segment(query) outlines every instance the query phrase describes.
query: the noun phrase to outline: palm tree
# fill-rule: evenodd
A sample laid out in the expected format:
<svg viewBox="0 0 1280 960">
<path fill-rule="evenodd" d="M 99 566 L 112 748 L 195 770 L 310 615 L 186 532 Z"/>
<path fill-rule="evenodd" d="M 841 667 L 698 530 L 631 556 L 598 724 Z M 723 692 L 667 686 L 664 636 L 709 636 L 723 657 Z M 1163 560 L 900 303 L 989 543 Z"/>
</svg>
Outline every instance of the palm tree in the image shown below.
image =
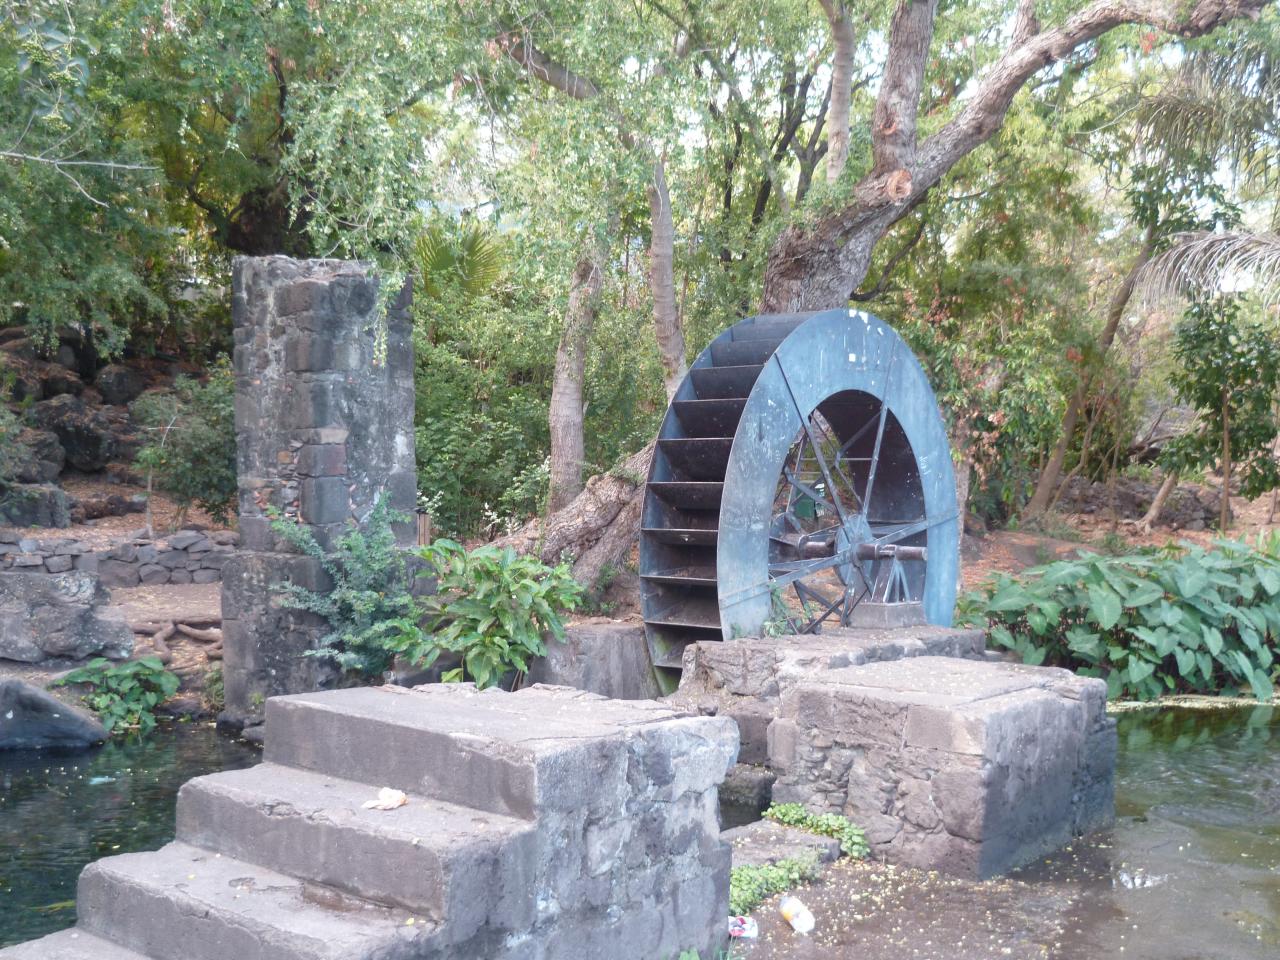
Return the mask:
<svg viewBox="0 0 1280 960">
<path fill-rule="evenodd" d="M 1195 154 L 1233 172 L 1251 200 L 1271 208 L 1268 229 L 1257 231 L 1239 230 L 1180 233 L 1165 250 L 1145 267 L 1138 284 L 1148 299 L 1180 294 L 1193 298 L 1211 296 L 1251 279 L 1254 291 L 1270 303 L 1280 291 L 1280 192 L 1276 191 L 1277 164 L 1280 160 L 1280 18 L 1271 8 L 1254 24 L 1235 25 L 1220 37 L 1190 52 L 1155 93 L 1145 98 L 1138 108 L 1143 146 L 1174 161 Z"/>
<path fill-rule="evenodd" d="M 479 296 L 489 291 L 500 278 L 503 270 L 503 254 L 500 242 L 489 229 L 477 222 L 473 221 L 464 225 L 448 228 L 438 223 L 430 226 L 414 242 L 414 255 L 424 294 L 429 299 L 440 300 L 447 285 L 456 284 L 467 296 Z"/>
</svg>

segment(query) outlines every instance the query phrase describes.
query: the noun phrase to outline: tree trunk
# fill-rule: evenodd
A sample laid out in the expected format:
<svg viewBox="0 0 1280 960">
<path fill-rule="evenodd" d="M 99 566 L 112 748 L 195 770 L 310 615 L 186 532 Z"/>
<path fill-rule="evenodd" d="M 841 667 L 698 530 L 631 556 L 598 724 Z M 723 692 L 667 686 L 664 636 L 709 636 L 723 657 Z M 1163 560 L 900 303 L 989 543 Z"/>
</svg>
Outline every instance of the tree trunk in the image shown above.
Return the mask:
<svg viewBox="0 0 1280 960">
<path fill-rule="evenodd" d="M 581 492 L 584 457 L 583 395 L 586 355 L 597 313 L 603 278 L 598 248 L 583 254 L 575 265 L 569 293 L 564 329 L 557 350 L 549 408 L 550 458 L 548 511 L 556 511 L 567 505 Z"/>
<path fill-rule="evenodd" d="M 575 558 L 574 577 L 591 587 L 605 567 L 622 561 L 636 541 L 642 489 L 646 481 L 654 446 L 653 442 L 610 471 L 590 479 L 581 494 L 566 507 L 549 515 L 546 519 L 536 518 L 514 533 L 494 541 L 498 547 L 511 546 L 519 552 L 537 554 L 545 563 L 557 563 L 566 554 Z"/>
<path fill-rule="evenodd" d="M 1092 383 L 1092 374 L 1085 371 L 1069 402 L 1064 417 L 1062 431 L 1050 459 L 1041 473 L 1032 497 L 1023 512 L 1023 516 L 1029 519 L 1039 516 L 1047 510 L 1058 484 L 1061 473 L 1080 414 Z M 1149 227 L 1142 247 L 1120 285 L 1111 297 L 1103 330 L 1098 341 L 1098 363 L 1104 359 L 1113 343 L 1121 320 L 1133 292 L 1139 273 L 1153 256 L 1155 245 L 1155 229 Z"/>
<path fill-rule="evenodd" d="M 1229 418 L 1229 406 L 1230 394 L 1225 388 L 1222 392 L 1221 407 L 1223 421 L 1222 430 L 1222 484 L 1220 518 L 1220 533 L 1225 535 L 1228 530 L 1230 519 L 1230 486 L 1232 466 Z"/>
<path fill-rule="evenodd" d="M 855 48 L 855 37 L 848 9 L 842 0 L 820 0 L 830 26 L 835 48 L 832 71 L 830 106 L 827 119 L 828 131 L 828 145 L 826 177 L 828 183 L 835 183 L 845 168 L 849 151 L 850 114 Z"/>
<path fill-rule="evenodd" d="M 647 190 L 651 216 L 650 281 L 653 304 L 653 321 L 664 372 L 664 384 L 668 401 L 672 398 L 687 372 L 686 349 L 676 298 L 674 278 L 674 227 L 669 191 L 665 175 L 663 159 L 659 158 L 654 164 L 652 180 Z"/>
<path fill-rule="evenodd" d="M 1165 504 L 1177 485 L 1178 475 L 1176 471 L 1170 471 L 1165 476 L 1148 510 L 1138 523 L 1139 529 L 1146 534 L 1150 534 L 1156 524 Z"/>
</svg>

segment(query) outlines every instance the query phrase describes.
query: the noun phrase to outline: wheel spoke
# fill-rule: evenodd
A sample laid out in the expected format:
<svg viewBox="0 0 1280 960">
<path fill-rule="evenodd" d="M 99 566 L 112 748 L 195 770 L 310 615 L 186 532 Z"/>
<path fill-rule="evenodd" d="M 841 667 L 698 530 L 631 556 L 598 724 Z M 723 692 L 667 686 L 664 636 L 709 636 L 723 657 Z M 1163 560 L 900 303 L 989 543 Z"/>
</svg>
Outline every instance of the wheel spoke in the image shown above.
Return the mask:
<svg viewBox="0 0 1280 960">
<path fill-rule="evenodd" d="M 896 343 L 891 353 L 882 393 L 879 419 L 866 488 L 863 500 L 867 512 L 869 513 L 873 492 L 888 414 L 888 407 L 887 400 L 889 392 L 889 386 L 897 355 Z"/>
<path fill-rule="evenodd" d="M 876 538 L 872 542 L 877 545 L 895 543 L 908 537 L 940 525 L 953 521 L 958 517 L 958 513 L 953 513 L 947 516 L 931 520 L 925 518 L 910 524 L 900 527 L 895 530 Z"/>
<path fill-rule="evenodd" d="M 828 489 L 834 491 L 835 487 L 829 468 L 815 439 L 809 418 L 800 408 L 783 367 L 776 352 L 770 358 L 777 366 L 781 374 L 789 396 L 796 411 L 813 452 Z M 847 523 L 849 519 L 839 501 L 839 497 L 833 497 L 833 501 L 836 512 L 842 523 Z"/>
</svg>

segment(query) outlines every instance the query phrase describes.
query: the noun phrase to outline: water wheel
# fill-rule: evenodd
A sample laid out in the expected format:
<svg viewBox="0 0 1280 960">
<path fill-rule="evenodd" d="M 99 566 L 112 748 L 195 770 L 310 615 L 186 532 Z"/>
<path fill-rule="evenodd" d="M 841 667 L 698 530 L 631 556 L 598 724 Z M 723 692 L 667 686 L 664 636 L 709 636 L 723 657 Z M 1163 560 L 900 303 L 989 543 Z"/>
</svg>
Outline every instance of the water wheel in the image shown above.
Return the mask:
<svg viewBox="0 0 1280 960">
<path fill-rule="evenodd" d="M 751 316 L 719 335 L 695 361 L 664 417 L 644 494 L 640 544 L 641 602 L 652 661 L 664 690 L 678 684 L 684 648 L 692 642 L 821 630 L 824 625 L 889 626 L 923 622 L 950 624 L 956 595 L 959 533 L 953 470 L 946 432 L 928 381 L 910 348 L 881 320 L 860 311 L 834 310 L 819 313 Z"/>
</svg>

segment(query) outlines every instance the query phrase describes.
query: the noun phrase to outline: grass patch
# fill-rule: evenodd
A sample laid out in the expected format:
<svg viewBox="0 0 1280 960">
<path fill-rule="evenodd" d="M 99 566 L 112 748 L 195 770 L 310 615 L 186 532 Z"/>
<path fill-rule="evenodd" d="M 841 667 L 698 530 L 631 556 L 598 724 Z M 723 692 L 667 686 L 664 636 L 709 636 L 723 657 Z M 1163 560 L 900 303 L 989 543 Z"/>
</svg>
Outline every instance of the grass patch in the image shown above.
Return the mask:
<svg viewBox="0 0 1280 960">
<path fill-rule="evenodd" d="M 814 814 L 798 803 L 772 804 L 762 815 L 780 824 L 839 840 L 842 855 L 862 860 L 868 855 L 869 850 L 864 831 L 840 814 Z"/>
<path fill-rule="evenodd" d="M 816 879 L 818 870 L 817 857 L 807 858 L 783 859 L 772 865 L 745 865 L 731 869 L 730 888 L 730 916 L 747 915 L 769 897 Z"/>
</svg>

